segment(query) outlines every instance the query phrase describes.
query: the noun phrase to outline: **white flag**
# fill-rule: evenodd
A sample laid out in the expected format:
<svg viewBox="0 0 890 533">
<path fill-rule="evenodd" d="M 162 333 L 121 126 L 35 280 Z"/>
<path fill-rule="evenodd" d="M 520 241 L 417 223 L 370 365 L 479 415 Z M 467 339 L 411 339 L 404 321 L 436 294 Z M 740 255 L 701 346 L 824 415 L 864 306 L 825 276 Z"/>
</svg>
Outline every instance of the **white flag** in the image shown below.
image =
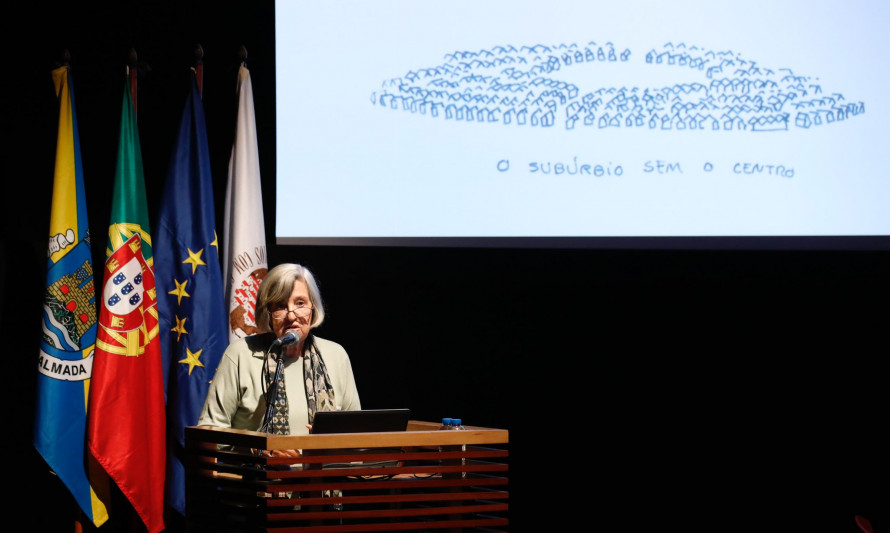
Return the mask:
<svg viewBox="0 0 890 533">
<path fill-rule="evenodd" d="M 238 111 L 235 136 L 229 164 L 225 203 L 224 229 L 225 235 L 222 266 L 229 312 L 229 341 L 234 340 L 257 332 L 255 317 L 256 296 L 260 283 L 268 271 L 260 174 L 253 95 L 249 71 L 242 63 L 238 75 Z"/>
</svg>

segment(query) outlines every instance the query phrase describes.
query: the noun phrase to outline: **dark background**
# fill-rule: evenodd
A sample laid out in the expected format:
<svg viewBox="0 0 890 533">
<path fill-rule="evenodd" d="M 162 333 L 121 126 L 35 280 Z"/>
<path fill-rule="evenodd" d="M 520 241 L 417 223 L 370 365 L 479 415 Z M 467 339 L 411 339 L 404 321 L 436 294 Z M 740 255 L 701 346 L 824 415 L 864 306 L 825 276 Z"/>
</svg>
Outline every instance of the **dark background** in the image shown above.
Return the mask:
<svg viewBox="0 0 890 533">
<path fill-rule="evenodd" d="M 235 88 L 240 46 L 247 47 L 255 98 L 269 263 L 300 262 L 317 274 L 330 315 L 317 334 L 341 342 L 350 353 L 364 407 L 411 407 L 413 418 L 462 417 L 465 424 L 509 429 L 511 445 L 511 527 L 525 531 L 536 518 L 548 516 L 548 525 L 590 523 L 590 530 L 724 530 L 857 532 L 854 515 L 868 516 L 878 532 L 890 531 L 886 423 L 886 369 L 890 249 L 858 250 L 837 244 L 829 249 L 757 249 L 748 243 L 728 248 L 464 248 L 277 246 L 274 241 L 275 196 L 275 84 L 274 9 L 270 0 L 236 6 L 212 2 L 130 3 L 112 8 L 41 3 L 7 8 L 1 21 L 7 61 L 3 69 L 3 163 L 0 318 L 7 334 L 7 464 L 8 509 L 40 531 L 69 530 L 74 514 L 72 501 L 31 445 L 34 393 L 58 114 L 50 72 L 66 48 L 70 53 L 95 265 L 104 261 L 125 68 L 131 47 L 139 57 L 138 117 L 150 214 L 154 221 L 198 43 L 204 50 L 204 101 L 218 209 L 222 205 L 236 112 Z M 131 525 L 122 507 L 113 507 L 113 519 L 99 531 L 127 530 Z M 288 190 L 296 209 L 310 199 Z"/>
</svg>

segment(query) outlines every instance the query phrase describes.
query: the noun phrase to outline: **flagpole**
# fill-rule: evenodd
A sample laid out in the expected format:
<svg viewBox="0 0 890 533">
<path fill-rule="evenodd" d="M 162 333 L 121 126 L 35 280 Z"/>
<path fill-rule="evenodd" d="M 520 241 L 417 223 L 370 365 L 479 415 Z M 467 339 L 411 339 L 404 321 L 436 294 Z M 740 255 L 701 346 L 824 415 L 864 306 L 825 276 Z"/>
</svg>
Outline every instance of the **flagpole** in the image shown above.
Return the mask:
<svg viewBox="0 0 890 533">
<path fill-rule="evenodd" d="M 195 59 L 195 69 L 198 91 L 201 96 L 203 95 L 203 58 L 204 52 L 202 46 L 199 44 L 197 44 L 194 51 Z"/>
<path fill-rule="evenodd" d="M 72 496 L 72 500 L 74 504 L 74 512 L 73 528 L 75 533 L 83 533 L 84 525 L 89 519 L 84 512 L 78 503 L 76 498 Z M 69 50 L 66 48 L 62 50 L 60 59 L 56 64 L 56 68 L 64 67 L 70 71 L 71 56 Z M 65 84 L 66 86 L 65 90 L 70 92 L 70 87 L 67 87 L 68 81 L 66 80 Z M 54 475 L 59 476 L 51 467 L 50 470 Z M 54 177 L 54 188 L 57 186 Z M 72 102 L 72 117 L 74 114 Z M 57 145 L 57 158 L 59 149 Z"/>
<path fill-rule="evenodd" d="M 57 65 L 57 67 L 62 67 L 62 66 L 70 68 L 70 59 L 71 61 L 70 51 L 66 48 L 62 50 L 61 59 Z"/>
<path fill-rule="evenodd" d="M 87 520 L 85 514 L 79 505 L 75 504 L 74 533 L 83 533 L 85 520 Z M 62 51 L 61 60 L 59 66 L 62 66 L 70 68 L 71 59 L 70 52 L 67 48 Z"/>
<path fill-rule="evenodd" d="M 198 423 L 209 385 L 228 342 L 226 333 L 228 325 L 219 255 L 211 163 L 204 109 L 199 86 L 203 50 L 199 45 L 195 48 L 194 63 L 187 72 L 189 89 L 173 148 L 159 207 L 153 245 L 154 273 L 157 291 L 158 331 L 162 357 L 163 381 L 166 387 L 167 419 L 166 524 L 184 519 L 186 511 L 184 450 L 185 446 L 184 428 Z"/>
<path fill-rule="evenodd" d="M 131 48 L 129 53 L 128 62 L 128 73 L 133 104 L 134 116 L 138 116 L 137 112 L 137 55 L 135 49 Z"/>
<path fill-rule="evenodd" d="M 84 529 L 84 524 L 88 519 L 82 508 L 75 503 L 74 533 L 83 533 Z M 63 50 L 60 65 L 61 66 L 70 68 L 71 57 L 70 52 L 67 48 Z"/>
<path fill-rule="evenodd" d="M 236 122 L 236 131 L 229 162 L 224 215 L 223 278 L 225 282 L 225 294 L 229 323 L 229 342 L 256 333 L 255 312 L 256 295 L 261 281 L 267 273 L 268 267 L 266 248 L 259 161 L 252 85 L 247 64 L 247 48 L 242 45 L 239 51 L 240 64 L 238 71 L 236 94 L 238 101 L 238 112 Z"/>
<path fill-rule="evenodd" d="M 115 177 L 115 195 L 119 187 L 127 188 L 133 186 L 129 180 L 136 180 L 137 188 L 122 195 L 124 202 L 134 202 L 132 192 L 144 194 L 144 182 L 136 121 L 138 79 L 139 69 L 138 57 L 135 48 L 131 48 L 127 57 L 125 89 L 129 89 L 132 111 L 132 119 L 128 118 L 128 110 L 122 110 L 121 123 L 121 143 L 118 147 L 118 165 L 124 156 L 135 159 L 126 162 L 124 171 L 118 167 Z M 116 476 L 112 476 L 114 482 L 110 497 L 118 508 L 115 522 L 120 530 L 127 533 L 145 533 L 150 530 L 146 518 L 139 512 L 129 494 L 125 494 L 120 487 L 120 468 Z M 115 367 L 111 370 L 106 370 L 111 365 L 107 348 L 102 348 L 102 359 L 103 375 L 97 377 L 96 370 L 99 365 L 94 364 L 89 410 L 91 424 L 101 428 L 108 424 L 96 422 L 100 413 L 98 406 L 108 402 L 107 397 L 116 398 L 120 392 L 113 389 L 109 384 L 114 382 L 113 372 L 120 372 L 119 367 Z M 122 225 L 116 216 L 115 209 L 121 209 L 129 226 L 136 228 L 134 235 L 143 235 L 142 227 L 148 233 L 147 218 L 138 202 L 134 205 L 112 204 L 112 227 Z M 108 443 L 106 436 L 99 437 L 97 428 L 91 428 L 97 435 L 90 434 L 88 438 L 91 453 L 98 459 L 99 454 L 108 455 L 108 449 L 95 450 L 96 443 Z M 124 128 L 132 128 L 128 142 L 133 145 L 124 146 Z M 153 527 L 159 524 L 161 529 L 156 532 L 163 531 L 163 518 L 156 518 Z M 116 251 L 127 246 L 113 247 L 110 238 L 108 250 Z M 102 315 L 107 312 L 104 302 L 100 310 L 100 326 L 102 322 Z M 138 251 L 139 260 L 144 261 L 143 248 Z M 105 462 L 100 461 L 101 467 L 110 475 Z M 143 265 L 141 271 L 151 273 L 151 268 Z M 150 343 L 142 346 L 147 354 L 150 349 Z M 102 384 L 102 388 L 94 394 L 92 389 Z M 137 168 L 130 168 L 130 162 L 135 164 Z M 120 173 L 134 173 L 131 177 Z M 143 247 L 150 249 L 150 241 Z M 154 513 L 155 518 L 163 513 Z M 110 344 L 105 339 L 103 344 Z M 154 281 L 152 274 L 151 279 L 152 285 Z M 129 426 L 125 430 L 133 430 Z M 87 531 L 93 531 L 92 526 Z M 151 316 L 151 312 L 144 315 Z M 156 415 L 156 412 L 148 414 Z"/>
<path fill-rule="evenodd" d="M 135 48 L 131 48 L 128 57 L 128 76 L 130 87 L 134 119 L 138 119 L 137 107 L 138 71 L 138 57 Z M 127 530 L 130 533 L 144 533 L 145 529 L 142 519 L 130 499 L 124 496 L 122 503 L 126 509 Z M 118 494 L 122 495 L 118 484 Z"/>
</svg>

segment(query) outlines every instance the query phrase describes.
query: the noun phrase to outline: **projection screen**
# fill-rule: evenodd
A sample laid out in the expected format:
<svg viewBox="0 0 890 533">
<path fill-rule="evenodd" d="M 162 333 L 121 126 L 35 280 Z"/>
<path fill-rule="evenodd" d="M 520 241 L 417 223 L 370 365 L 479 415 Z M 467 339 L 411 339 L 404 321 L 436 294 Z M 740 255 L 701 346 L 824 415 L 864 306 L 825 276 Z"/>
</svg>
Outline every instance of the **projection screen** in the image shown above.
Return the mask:
<svg viewBox="0 0 890 533">
<path fill-rule="evenodd" d="M 701 239 L 713 247 L 722 242 L 775 243 L 790 247 L 803 242 L 888 248 L 890 181 L 885 167 L 890 115 L 887 104 L 890 4 L 870 1 L 755 1 L 742 2 L 630 0 L 625 2 L 504 0 L 433 2 L 385 0 L 330 0 L 323 2 L 279 0 L 275 4 L 276 80 L 276 237 L 278 244 L 520 246 L 672 245 Z"/>
</svg>

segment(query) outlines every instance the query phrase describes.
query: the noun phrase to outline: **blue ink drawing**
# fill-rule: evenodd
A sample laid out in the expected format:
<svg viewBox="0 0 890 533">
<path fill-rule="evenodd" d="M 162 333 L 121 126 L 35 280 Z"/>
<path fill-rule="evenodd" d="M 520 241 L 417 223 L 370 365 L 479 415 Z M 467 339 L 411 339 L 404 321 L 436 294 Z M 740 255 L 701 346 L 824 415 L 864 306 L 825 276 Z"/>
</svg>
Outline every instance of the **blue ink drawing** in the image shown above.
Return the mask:
<svg viewBox="0 0 890 533">
<path fill-rule="evenodd" d="M 602 128 L 643 128 L 669 130 L 713 130 L 784 131 L 792 127 L 809 128 L 847 119 L 865 112 L 864 102 L 848 102 L 841 93 L 825 94 L 817 78 L 797 75 L 789 68 L 768 69 L 731 51 L 716 52 L 695 46 L 667 43 L 659 50 L 653 49 L 644 54 L 645 63 L 653 68 L 687 69 L 696 81 L 657 88 L 625 87 L 604 87 L 584 92 L 574 83 L 560 79 L 560 72 L 592 63 L 631 61 L 631 50 L 617 51 L 611 42 L 600 45 L 590 42 L 582 47 L 573 44 L 522 46 L 495 46 L 489 50 L 454 52 L 445 55 L 443 64 L 407 72 L 403 77 L 385 80 L 380 91 L 372 92 L 371 103 L 395 110 L 460 121 L 536 127 L 552 127 L 559 124 L 568 130 L 585 127 Z"/>
</svg>

